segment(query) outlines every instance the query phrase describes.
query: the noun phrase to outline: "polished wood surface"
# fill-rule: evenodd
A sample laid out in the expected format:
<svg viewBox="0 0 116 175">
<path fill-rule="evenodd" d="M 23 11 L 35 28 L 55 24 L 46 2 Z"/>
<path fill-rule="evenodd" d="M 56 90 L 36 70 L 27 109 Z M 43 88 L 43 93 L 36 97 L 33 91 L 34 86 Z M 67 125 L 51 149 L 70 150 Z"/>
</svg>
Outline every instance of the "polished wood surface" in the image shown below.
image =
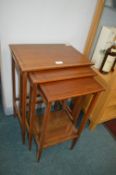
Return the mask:
<svg viewBox="0 0 116 175">
<path fill-rule="evenodd" d="M 13 44 L 10 47 L 11 51 L 14 56 L 15 61 L 17 62 L 22 71 L 35 71 L 48 69 L 52 69 L 68 67 L 74 67 L 78 66 L 91 65 L 90 61 L 81 53 L 75 49 L 71 46 L 68 46 L 64 44 Z M 62 64 L 56 64 L 56 61 L 61 61 L 64 63 Z"/>
<path fill-rule="evenodd" d="M 86 66 L 82 66 L 84 67 L 79 67 L 67 68 L 63 69 L 65 68 L 63 68 L 59 70 L 60 69 L 50 70 L 49 71 L 47 70 L 35 72 L 32 74 L 31 72 L 29 76 L 33 78 L 30 79 L 33 79 L 33 83 L 42 83 L 54 81 L 64 80 L 69 79 L 80 78 L 85 77 L 89 77 L 96 76 L 95 70 L 94 72 L 91 68 L 92 67 Z"/>
<path fill-rule="evenodd" d="M 65 111 L 58 111 L 56 112 L 50 112 L 49 117 L 48 126 L 46 132 L 46 136 L 43 146 L 43 148 L 45 148 L 52 145 L 62 142 L 66 141 L 64 140 L 69 140 L 73 138 L 77 137 L 77 130 L 74 126 L 73 124 L 68 117 Z M 34 131 L 38 137 L 38 142 L 40 142 L 41 131 L 42 127 L 42 122 L 43 116 L 36 116 L 35 114 L 34 118 L 34 122 L 33 129 L 36 131 Z"/>
<path fill-rule="evenodd" d="M 75 114 L 79 114 L 80 112 L 83 100 L 83 96 L 87 94 L 92 93 L 95 95 L 103 90 L 102 86 L 101 86 L 92 78 L 97 74 L 89 67 L 92 65 L 89 60 L 85 57 L 79 52 L 70 46 L 60 44 L 40 45 L 30 45 L 10 45 L 12 57 L 12 67 L 13 89 L 13 99 L 14 109 L 20 120 L 22 131 L 22 140 L 25 144 L 26 126 L 29 133 L 29 147 L 31 150 L 32 140 L 33 133 L 35 138 L 38 145 L 38 149 L 37 158 L 40 159 L 44 147 L 45 147 L 68 140 L 73 139 L 72 147 L 74 146 L 77 140 L 78 135 L 78 131 L 76 127 L 76 121 L 79 117 Z M 49 122 L 50 118 L 54 119 L 53 118 L 50 113 L 51 103 L 56 100 L 60 100 L 63 105 L 63 111 L 65 111 L 65 116 L 63 112 L 63 118 L 62 122 L 67 125 L 69 129 L 64 132 L 62 131 L 65 129 L 63 125 L 62 129 L 60 120 L 56 121 L 51 120 L 52 123 L 56 122 L 60 128 L 55 130 L 54 134 L 48 130 L 49 126 Z M 35 109 L 37 93 L 37 89 L 39 86 L 39 92 L 43 99 L 46 104 L 46 109 L 43 118 L 41 127 L 39 125 L 39 121 L 35 122 L 35 115 Z M 19 72 L 20 80 L 20 87 L 19 108 L 16 102 L 15 79 L 15 68 L 18 68 Z M 26 110 L 27 84 L 27 80 L 29 76 L 31 87 L 31 91 L 29 119 L 29 123 L 28 123 Z M 71 112 L 64 100 L 71 97 L 75 97 L 77 96 L 81 99 L 76 101 L 74 109 Z M 84 128 L 88 115 L 86 115 L 86 120 L 83 121 L 82 126 L 81 133 Z M 60 61 L 61 64 L 56 64 L 56 61 Z M 40 135 L 37 130 L 41 128 Z M 81 106 L 77 107 L 77 111 L 76 108 L 77 104 Z M 39 126 L 35 127 L 35 123 Z M 54 125 L 55 126 L 53 130 L 58 126 Z M 68 118 L 66 120 L 66 113 Z M 62 57 L 64 59 L 58 59 Z"/>
<path fill-rule="evenodd" d="M 38 77 L 41 79 L 40 74 L 37 77 L 37 73 L 29 73 L 29 78 L 31 86 L 30 111 L 29 120 L 30 120 L 28 128 L 29 128 L 29 148 L 31 148 L 32 142 L 32 135 L 34 135 L 34 137 L 38 145 L 38 149 L 37 158 L 39 161 L 43 150 L 43 148 L 59 143 L 63 142 L 67 140 L 73 140 L 72 142 L 71 149 L 74 147 L 80 135 L 84 128 L 90 113 L 94 107 L 96 101 L 100 92 L 104 90 L 104 89 L 93 77 L 93 76 L 85 78 L 85 77 L 70 79 L 55 81 L 43 83 L 37 83 L 39 82 Z M 77 122 L 82 105 L 84 100 L 84 96 L 88 94 L 93 94 L 93 98 L 88 108 L 87 112 L 83 118 L 79 128 L 77 130 Z M 46 104 L 46 108 L 45 111 L 44 116 L 37 116 L 35 112 L 35 108 L 37 91 L 37 87 Z M 60 111 L 54 112 L 50 112 L 51 104 L 55 101 L 60 101 L 62 105 L 62 110 Z M 65 100 L 73 97 L 77 97 L 80 99 L 77 99 L 72 110 L 68 107 Z M 37 79 L 36 81 L 34 80 Z"/>
<path fill-rule="evenodd" d="M 54 101 L 63 99 L 67 99 L 71 97 L 81 96 L 85 95 L 90 94 L 104 90 L 102 86 L 93 78 L 83 78 L 81 79 L 72 79 L 65 81 L 66 80 L 62 81 L 52 82 L 48 83 L 44 83 L 40 85 L 40 88 L 46 97 L 47 97 L 47 101 Z"/>
<path fill-rule="evenodd" d="M 12 84 L 13 88 L 12 86 L 13 98 L 13 103 L 14 117 L 16 116 L 15 102 L 16 98 L 16 91 L 15 78 L 15 63 L 13 59 L 12 60 Z"/>
<path fill-rule="evenodd" d="M 30 131 L 29 138 L 29 149 L 31 149 L 31 144 L 32 140 L 33 130 L 32 125 L 33 127 L 33 123 L 34 119 L 33 121 L 33 115 L 35 115 L 35 107 L 37 95 L 37 86 L 35 83 L 32 88 L 32 85 L 30 88 L 30 112 L 29 110 L 30 114 L 29 112 L 30 119 L 29 117 L 30 123 L 31 123 L 29 133 Z"/>
<path fill-rule="evenodd" d="M 14 62 L 12 65 L 13 94 L 14 114 L 17 110 L 17 113 L 20 118 L 22 129 L 22 140 L 24 144 L 25 142 L 25 137 L 26 129 L 25 125 L 26 111 L 26 106 L 27 86 L 27 81 L 28 73 L 43 70 L 41 71 L 49 70 L 48 74 L 51 69 L 58 69 L 62 68 L 65 69 L 73 67 L 78 67 L 88 66 L 92 65 L 89 60 L 88 58 L 87 58 L 82 54 L 71 46 L 68 46 L 64 44 L 11 44 L 10 47 L 12 59 Z M 19 75 L 20 91 L 20 100 L 19 111 L 16 103 L 15 76 L 15 68 L 19 71 Z M 61 74 L 62 76 L 57 77 L 58 80 L 65 78 L 68 79 L 68 77 L 75 76 L 73 71 L 73 75 L 68 72 L 64 75 L 62 75 L 63 71 Z M 52 78 L 51 82 L 55 78 L 50 74 L 49 78 L 45 80 L 40 79 L 42 80 L 40 81 L 50 81 L 50 78 Z M 93 72 L 86 72 L 89 76 Z M 64 64 L 59 64 L 59 63 L 63 63 Z M 80 75 L 78 74 L 78 76 L 82 76 Z M 82 75 L 85 76 L 85 74 Z M 44 75 L 43 78 L 45 78 Z"/>
</svg>

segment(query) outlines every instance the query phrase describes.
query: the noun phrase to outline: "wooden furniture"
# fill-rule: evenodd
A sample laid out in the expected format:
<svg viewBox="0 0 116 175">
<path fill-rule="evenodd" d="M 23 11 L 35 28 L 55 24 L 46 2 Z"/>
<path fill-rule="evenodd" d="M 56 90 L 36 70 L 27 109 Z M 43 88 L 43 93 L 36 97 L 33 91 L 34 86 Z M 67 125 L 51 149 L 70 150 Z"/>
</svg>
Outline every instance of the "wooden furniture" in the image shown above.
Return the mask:
<svg viewBox="0 0 116 175">
<path fill-rule="evenodd" d="M 103 87 L 104 85 L 105 90 L 106 91 L 102 92 L 96 104 L 94 109 L 93 110 L 90 115 L 90 129 L 94 129 L 97 125 L 106 121 L 116 118 L 116 68 L 115 71 L 108 74 L 101 74 L 98 70 L 94 68 L 94 70 L 97 74 L 99 76 L 96 76 L 97 81 L 102 84 Z M 88 96 L 85 101 L 85 103 L 83 107 L 86 112 L 86 110 L 88 105 L 91 98 L 92 97 Z"/>
<path fill-rule="evenodd" d="M 31 149 L 32 140 L 32 136 L 33 134 L 38 145 L 38 149 L 37 158 L 40 159 L 43 148 L 68 140 L 72 140 L 73 139 L 72 143 L 71 148 L 73 148 L 82 131 L 83 130 L 89 115 L 92 110 L 99 95 L 99 94 L 103 89 L 103 87 L 92 77 L 73 78 L 69 79 L 56 81 L 55 79 L 51 82 L 46 82 L 48 83 L 42 82 L 41 84 L 41 79 L 43 79 L 43 76 L 41 76 L 41 73 L 29 73 L 29 78 L 31 86 L 30 106 L 29 119 L 29 125 L 27 122 L 27 127 L 29 130 L 29 146 Z M 79 128 L 77 128 L 77 121 L 80 111 L 80 104 L 81 104 L 83 100 L 85 95 L 87 95 L 88 94 L 93 94 L 93 98 L 92 99 L 85 115 L 83 118 Z M 35 108 L 37 92 L 37 89 L 39 89 L 39 92 L 42 96 L 46 104 L 46 108 L 45 111 L 44 116 L 38 116 L 35 112 Z M 58 100 L 62 103 L 63 107 L 62 111 L 50 112 L 51 104 L 51 103 Z M 71 110 L 66 104 L 66 99 L 70 98 L 73 97 L 78 97 L 77 102 L 76 102 L 72 111 Z M 53 71 L 50 75 L 44 73 L 45 80 L 51 78 L 51 75 L 55 76 Z M 79 104 L 79 109 L 78 107 Z"/>
<path fill-rule="evenodd" d="M 89 60 L 82 54 L 71 46 L 68 46 L 64 44 L 12 44 L 14 45 L 10 45 L 10 47 L 12 58 L 12 67 L 13 93 L 13 103 L 14 113 L 18 116 L 21 123 L 22 129 L 22 139 L 23 143 L 25 143 L 25 139 L 26 125 L 25 126 L 26 120 L 25 122 L 26 116 L 26 106 L 27 86 L 27 81 L 28 73 L 38 71 L 48 70 L 49 74 L 49 70 L 73 68 L 74 67 L 89 67 L 91 64 Z M 20 97 L 18 98 L 16 97 L 15 72 L 15 68 L 19 71 L 20 79 Z M 19 109 L 16 103 L 17 100 L 21 100 L 20 101 Z M 67 76 L 72 76 L 71 74 L 69 75 L 67 70 Z M 60 76 L 58 79 L 62 79 Z"/>
</svg>

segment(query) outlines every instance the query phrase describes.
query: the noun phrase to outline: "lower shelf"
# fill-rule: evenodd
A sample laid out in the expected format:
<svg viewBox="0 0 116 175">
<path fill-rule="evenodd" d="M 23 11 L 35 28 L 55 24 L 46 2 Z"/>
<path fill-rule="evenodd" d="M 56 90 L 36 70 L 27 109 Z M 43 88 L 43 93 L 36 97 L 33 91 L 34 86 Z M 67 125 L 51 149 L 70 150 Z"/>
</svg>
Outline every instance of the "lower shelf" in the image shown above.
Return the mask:
<svg viewBox="0 0 116 175">
<path fill-rule="evenodd" d="M 77 129 L 73 124 L 71 120 L 70 120 L 65 112 L 66 111 L 59 111 L 55 112 L 50 112 L 49 116 L 49 120 L 46 133 L 45 135 L 45 139 L 43 147 L 45 148 L 46 147 L 63 142 L 67 140 L 69 140 L 77 137 Z M 33 116 L 35 117 L 34 122 L 34 131 L 33 129 L 34 136 L 37 142 L 38 145 L 40 141 L 41 132 L 42 128 L 42 116 Z"/>
</svg>

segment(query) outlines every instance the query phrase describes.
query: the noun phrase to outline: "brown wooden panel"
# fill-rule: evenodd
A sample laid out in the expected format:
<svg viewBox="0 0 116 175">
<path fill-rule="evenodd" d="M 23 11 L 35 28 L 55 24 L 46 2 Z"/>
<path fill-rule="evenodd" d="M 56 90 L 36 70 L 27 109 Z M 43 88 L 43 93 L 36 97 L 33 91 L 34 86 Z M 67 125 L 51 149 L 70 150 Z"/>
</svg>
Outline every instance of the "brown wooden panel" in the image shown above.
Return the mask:
<svg viewBox="0 0 116 175">
<path fill-rule="evenodd" d="M 46 133 L 45 137 L 45 141 L 43 147 L 47 147 L 51 145 L 63 142 L 66 140 L 69 140 L 73 138 L 77 137 L 77 130 L 70 120 L 65 112 L 66 111 L 59 111 L 55 112 L 50 112 L 50 114 Z M 38 144 L 40 141 L 41 132 L 42 128 L 42 124 L 43 116 L 34 116 L 34 128 L 33 126 L 35 135 L 36 138 L 36 134 L 38 137 Z"/>
<path fill-rule="evenodd" d="M 10 45 L 10 48 L 14 56 L 16 61 L 20 67 L 22 71 L 35 71 L 49 69 L 61 68 L 68 67 L 82 66 L 87 65 L 91 65 L 90 61 L 81 53 L 75 49 L 71 46 L 68 46 L 64 44 L 13 44 L 15 45 Z M 56 61 L 63 61 L 63 64 L 56 64 Z"/>
<path fill-rule="evenodd" d="M 88 66 L 84 66 L 82 67 L 78 67 L 70 68 L 60 69 L 41 71 L 33 73 L 30 73 L 29 76 L 31 80 L 32 78 L 33 83 L 43 83 L 53 81 L 63 80 L 75 78 L 90 77 L 92 77 L 96 75 L 95 71 L 94 71 Z"/>
<path fill-rule="evenodd" d="M 85 95 L 97 92 L 104 90 L 104 88 L 93 78 L 85 78 L 81 79 L 76 79 L 60 81 L 48 83 L 44 83 L 40 85 L 40 88 L 46 97 L 48 101 L 52 101 L 66 99 L 72 97 L 82 96 Z"/>
</svg>

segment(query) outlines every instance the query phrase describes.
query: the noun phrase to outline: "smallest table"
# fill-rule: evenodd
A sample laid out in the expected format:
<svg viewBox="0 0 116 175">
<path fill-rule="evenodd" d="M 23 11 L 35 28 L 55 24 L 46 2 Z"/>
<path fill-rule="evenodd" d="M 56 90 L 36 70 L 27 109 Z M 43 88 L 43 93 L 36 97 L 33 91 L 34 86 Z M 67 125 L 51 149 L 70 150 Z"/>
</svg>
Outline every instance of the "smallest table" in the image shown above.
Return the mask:
<svg viewBox="0 0 116 175">
<path fill-rule="evenodd" d="M 88 117 L 93 108 L 98 97 L 100 92 L 104 90 L 102 86 L 92 77 L 78 78 L 70 79 L 59 81 L 54 82 L 40 83 L 40 78 L 38 78 L 39 74 L 35 74 L 36 76 L 35 77 L 33 73 L 29 73 L 29 78 L 31 86 L 30 105 L 30 107 L 29 118 L 27 122 L 27 127 L 29 131 L 29 146 L 31 149 L 32 139 L 32 135 L 34 135 L 34 137 L 38 145 L 38 149 L 37 158 L 40 159 L 43 148 L 45 148 L 52 145 L 60 143 L 67 140 L 72 140 L 72 143 L 71 148 L 73 148 L 77 141 L 80 135 L 83 130 L 88 119 Z M 81 105 L 85 96 L 89 94 L 93 94 L 93 98 L 90 103 L 90 104 L 86 113 L 83 117 L 81 123 L 79 127 L 77 127 L 77 120 L 81 109 Z M 35 109 L 37 93 L 37 89 L 38 90 L 46 104 L 46 108 L 43 116 L 37 116 Z M 59 100 L 62 105 L 62 110 L 60 111 L 51 112 L 51 106 L 52 102 L 54 102 Z M 67 105 L 66 102 L 67 99 L 73 97 L 78 97 L 72 111 Z"/>
</svg>

